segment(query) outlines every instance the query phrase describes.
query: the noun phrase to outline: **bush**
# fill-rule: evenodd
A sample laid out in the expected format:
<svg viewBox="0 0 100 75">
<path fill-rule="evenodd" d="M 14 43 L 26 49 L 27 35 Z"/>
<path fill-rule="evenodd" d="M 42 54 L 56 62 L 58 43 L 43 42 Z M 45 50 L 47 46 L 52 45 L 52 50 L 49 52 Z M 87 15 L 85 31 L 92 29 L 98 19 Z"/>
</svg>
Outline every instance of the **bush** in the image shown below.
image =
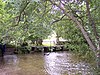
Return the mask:
<svg viewBox="0 0 100 75">
<path fill-rule="evenodd" d="M 21 54 L 25 54 L 30 52 L 30 48 L 29 50 L 28 46 L 23 47 L 19 46 L 18 45 L 16 53 Z"/>
<path fill-rule="evenodd" d="M 16 48 L 16 46 L 15 45 L 7 44 L 6 43 L 6 48 Z"/>
</svg>

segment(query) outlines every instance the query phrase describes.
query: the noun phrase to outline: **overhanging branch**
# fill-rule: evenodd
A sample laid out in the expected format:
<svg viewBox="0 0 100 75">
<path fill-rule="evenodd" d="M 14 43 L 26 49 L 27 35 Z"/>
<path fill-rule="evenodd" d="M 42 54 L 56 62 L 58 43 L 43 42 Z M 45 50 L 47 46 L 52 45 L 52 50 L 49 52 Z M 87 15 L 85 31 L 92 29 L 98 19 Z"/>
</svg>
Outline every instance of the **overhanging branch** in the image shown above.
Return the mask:
<svg viewBox="0 0 100 75">
<path fill-rule="evenodd" d="M 65 16 L 64 14 L 61 18 L 56 20 L 51 23 L 52 24 L 56 22 L 61 21 Z"/>
<path fill-rule="evenodd" d="M 14 26 L 17 26 L 19 24 L 21 17 L 22 14 L 30 2 L 27 2 L 26 4 L 20 12 L 21 13 L 17 16 L 17 20 L 18 20 L 16 25 Z"/>
</svg>

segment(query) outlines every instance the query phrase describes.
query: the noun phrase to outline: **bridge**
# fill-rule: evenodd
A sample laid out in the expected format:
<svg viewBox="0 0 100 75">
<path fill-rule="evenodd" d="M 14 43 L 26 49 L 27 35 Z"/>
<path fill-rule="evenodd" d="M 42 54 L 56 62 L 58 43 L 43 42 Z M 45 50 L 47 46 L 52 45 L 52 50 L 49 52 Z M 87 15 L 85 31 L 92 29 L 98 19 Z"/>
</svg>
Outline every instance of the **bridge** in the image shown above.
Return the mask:
<svg viewBox="0 0 100 75">
<path fill-rule="evenodd" d="M 64 46 L 62 45 L 57 45 L 53 46 L 32 46 L 30 52 L 30 53 L 39 52 L 49 52 L 62 51 L 64 50 Z M 4 55 L 10 55 L 14 54 L 14 53 L 16 49 L 17 48 L 10 47 L 6 47 L 3 53 L 3 48 L 1 48 L 2 50 L 1 49 L 2 53 L 2 57 Z"/>
<path fill-rule="evenodd" d="M 63 51 L 64 50 L 64 46 L 62 45 L 56 45 L 54 46 L 32 46 L 32 49 L 31 49 L 34 53 L 35 51 L 46 52 L 51 52 L 54 51 L 52 52 L 59 51 Z"/>
</svg>

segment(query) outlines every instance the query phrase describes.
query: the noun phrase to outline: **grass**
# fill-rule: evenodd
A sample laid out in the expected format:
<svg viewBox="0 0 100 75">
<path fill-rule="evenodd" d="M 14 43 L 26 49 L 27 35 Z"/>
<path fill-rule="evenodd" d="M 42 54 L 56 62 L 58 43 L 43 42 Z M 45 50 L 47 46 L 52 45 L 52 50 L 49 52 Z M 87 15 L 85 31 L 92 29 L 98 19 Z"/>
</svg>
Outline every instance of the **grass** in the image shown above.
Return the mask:
<svg viewBox="0 0 100 75">
<path fill-rule="evenodd" d="M 56 44 L 50 43 L 52 44 L 48 43 L 43 43 L 43 46 L 54 46 Z"/>
</svg>

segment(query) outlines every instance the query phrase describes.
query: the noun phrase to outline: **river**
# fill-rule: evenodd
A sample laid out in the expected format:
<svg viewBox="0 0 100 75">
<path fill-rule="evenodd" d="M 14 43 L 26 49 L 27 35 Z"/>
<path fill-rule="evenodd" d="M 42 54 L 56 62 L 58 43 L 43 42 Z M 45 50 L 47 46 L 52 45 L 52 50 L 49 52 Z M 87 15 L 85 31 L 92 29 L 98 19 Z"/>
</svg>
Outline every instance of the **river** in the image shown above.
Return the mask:
<svg viewBox="0 0 100 75">
<path fill-rule="evenodd" d="M 44 54 L 42 53 L 25 54 L 19 55 L 5 55 L 3 59 L 0 58 L 0 75 L 93 75 L 91 71 L 91 68 L 90 68 L 88 63 L 75 61 L 75 57 L 73 61 L 72 55 L 73 57 L 73 54 L 69 52 L 66 51 L 62 52 L 53 52 Z"/>
</svg>

